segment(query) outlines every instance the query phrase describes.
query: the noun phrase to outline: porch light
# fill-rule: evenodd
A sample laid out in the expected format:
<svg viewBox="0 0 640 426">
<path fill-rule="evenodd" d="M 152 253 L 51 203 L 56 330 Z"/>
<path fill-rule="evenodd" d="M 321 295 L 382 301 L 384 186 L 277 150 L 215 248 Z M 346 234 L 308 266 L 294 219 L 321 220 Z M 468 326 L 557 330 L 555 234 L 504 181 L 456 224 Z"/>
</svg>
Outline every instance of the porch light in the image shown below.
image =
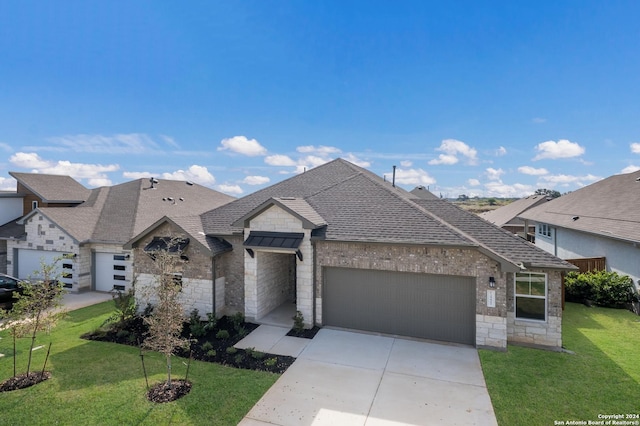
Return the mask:
<svg viewBox="0 0 640 426">
<path fill-rule="evenodd" d="M 496 284 L 495 279 L 492 275 L 490 278 L 489 276 L 489 287 L 494 288 L 495 288 Z"/>
</svg>

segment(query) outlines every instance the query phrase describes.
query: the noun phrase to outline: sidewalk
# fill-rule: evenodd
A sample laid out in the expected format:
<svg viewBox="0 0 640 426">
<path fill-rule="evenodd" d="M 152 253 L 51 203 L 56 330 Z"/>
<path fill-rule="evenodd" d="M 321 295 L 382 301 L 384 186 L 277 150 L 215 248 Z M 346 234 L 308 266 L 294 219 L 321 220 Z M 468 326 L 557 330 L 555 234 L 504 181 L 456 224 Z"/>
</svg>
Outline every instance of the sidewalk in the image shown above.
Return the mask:
<svg viewBox="0 0 640 426">
<path fill-rule="evenodd" d="M 89 292 L 77 293 L 66 293 L 63 298 L 63 304 L 65 308 L 69 311 L 100 303 L 105 301 L 112 300 L 112 294 L 110 293 L 90 291 Z"/>
</svg>

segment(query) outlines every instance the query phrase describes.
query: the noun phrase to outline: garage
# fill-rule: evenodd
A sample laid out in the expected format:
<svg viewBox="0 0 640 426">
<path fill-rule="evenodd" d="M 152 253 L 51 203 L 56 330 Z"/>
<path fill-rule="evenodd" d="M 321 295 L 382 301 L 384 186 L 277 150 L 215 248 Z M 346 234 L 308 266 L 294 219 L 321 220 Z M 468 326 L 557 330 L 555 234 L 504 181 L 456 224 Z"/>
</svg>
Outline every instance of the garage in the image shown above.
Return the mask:
<svg viewBox="0 0 640 426">
<path fill-rule="evenodd" d="M 129 256 L 121 253 L 104 253 L 94 252 L 95 278 L 95 290 L 100 291 L 107 291 L 118 290 L 123 291 L 128 290 L 130 284 L 129 275 L 130 265 Z"/>
<path fill-rule="evenodd" d="M 62 281 L 66 288 L 71 288 L 73 280 L 73 258 L 68 258 L 69 254 L 61 252 L 40 250 L 19 249 L 17 252 L 17 272 L 18 278 L 25 279 L 30 278 L 41 278 L 38 272 L 42 269 L 41 263 L 49 265 L 57 261 L 57 270 L 53 273 L 61 275 L 60 281 Z"/>
<path fill-rule="evenodd" d="M 475 278 L 469 277 L 411 273 L 330 267 L 324 267 L 323 301 L 323 325 L 352 329 L 475 345 L 475 319 L 476 301 Z"/>
</svg>

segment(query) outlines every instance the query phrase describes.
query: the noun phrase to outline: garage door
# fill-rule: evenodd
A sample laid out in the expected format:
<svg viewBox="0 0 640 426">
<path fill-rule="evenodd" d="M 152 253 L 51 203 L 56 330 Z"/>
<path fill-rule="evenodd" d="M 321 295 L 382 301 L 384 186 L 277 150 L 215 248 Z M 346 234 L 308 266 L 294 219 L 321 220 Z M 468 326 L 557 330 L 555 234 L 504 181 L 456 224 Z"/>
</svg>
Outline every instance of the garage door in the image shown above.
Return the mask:
<svg viewBox="0 0 640 426">
<path fill-rule="evenodd" d="M 95 289 L 98 291 L 110 291 L 115 289 L 123 291 L 128 290 L 130 284 L 129 279 L 130 262 L 125 254 L 103 253 L 94 253 L 95 277 Z"/>
<path fill-rule="evenodd" d="M 33 279 L 42 278 L 40 272 L 42 268 L 41 263 L 43 262 L 48 265 L 53 264 L 57 259 L 55 274 L 61 277 L 60 279 L 67 288 L 72 287 L 73 277 L 73 259 L 64 257 L 70 255 L 67 253 L 51 251 L 21 249 L 18 251 L 17 270 L 18 278 L 25 279 L 31 278 Z"/>
<path fill-rule="evenodd" d="M 324 268 L 323 304 L 323 324 L 331 326 L 475 345 L 475 312 L 476 308 L 475 279 L 470 277 L 464 277 L 340 268 Z"/>
</svg>

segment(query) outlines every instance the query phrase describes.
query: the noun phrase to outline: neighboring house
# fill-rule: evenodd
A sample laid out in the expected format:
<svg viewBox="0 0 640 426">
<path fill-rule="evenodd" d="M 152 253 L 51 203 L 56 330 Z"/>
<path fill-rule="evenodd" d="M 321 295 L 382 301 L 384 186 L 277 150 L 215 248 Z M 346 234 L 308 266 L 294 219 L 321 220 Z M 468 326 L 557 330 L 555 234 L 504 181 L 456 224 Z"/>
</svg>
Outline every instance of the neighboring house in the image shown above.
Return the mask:
<svg viewBox="0 0 640 426">
<path fill-rule="evenodd" d="M 55 259 L 63 257 L 59 265 L 63 283 L 72 291 L 96 290 L 100 291 L 125 290 L 130 287 L 133 277 L 131 269 L 132 260 L 129 251 L 123 249 L 123 244 L 163 216 L 170 217 L 199 214 L 228 202 L 235 198 L 199 185 L 184 181 L 140 179 L 113 186 L 89 190 L 85 201 L 75 207 L 60 208 L 51 206 L 50 202 L 31 211 L 19 220 L 18 224 L 24 227 L 22 236 L 7 240 L 7 269 L 18 278 L 27 278 L 40 268 L 40 262 L 50 263 Z"/>
<path fill-rule="evenodd" d="M 24 235 L 24 225 L 17 223 L 18 219 L 39 207 L 72 207 L 80 204 L 89 197 L 90 190 L 86 188 L 69 176 L 42 174 L 9 172 L 9 174 L 17 180 L 17 187 L 16 192 L 0 193 L 0 272 L 6 273 L 12 271 L 7 271 L 7 240 L 21 239 Z"/>
<path fill-rule="evenodd" d="M 545 195 L 532 195 L 527 197 L 520 199 L 506 205 L 493 210 L 481 213 L 479 216 L 488 221 L 510 232 L 528 240 L 535 243 L 535 225 L 529 224 L 525 230 L 525 221 L 519 217 L 522 213 L 534 207 L 550 201 L 550 198 Z"/>
<path fill-rule="evenodd" d="M 239 310 L 251 321 L 259 321 L 282 304 L 292 304 L 304 317 L 305 326 L 322 325 L 454 342 L 505 349 L 508 341 L 561 347 L 561 273 L 576 268 L 521 239 L 437 197 L 420 197 L 394 186 L 368 171 L 340 158 L 182 222 L 165 217 L 134 237 L 124 246 L 135 250 L 137 283 L 143 288 L 153 283 L 150 253 L 170 237 L 180 237 L 186 242 L 181 253 L 190 260 L 179 273 L 187 308 L 199 308 L 200 313 Z"/>
<path fill-rule="evenodd" d="M 519 215 L 522 219 L 536 224 L 536 246 L 563 259 L 573 259 L 605 257 L 607 270 L 630 276 L 638 287 L 640 276 L 640 171 L 627 174 L 615 175 L 564 195 L 540 206 L 531 209 Z"/>
</svg>

